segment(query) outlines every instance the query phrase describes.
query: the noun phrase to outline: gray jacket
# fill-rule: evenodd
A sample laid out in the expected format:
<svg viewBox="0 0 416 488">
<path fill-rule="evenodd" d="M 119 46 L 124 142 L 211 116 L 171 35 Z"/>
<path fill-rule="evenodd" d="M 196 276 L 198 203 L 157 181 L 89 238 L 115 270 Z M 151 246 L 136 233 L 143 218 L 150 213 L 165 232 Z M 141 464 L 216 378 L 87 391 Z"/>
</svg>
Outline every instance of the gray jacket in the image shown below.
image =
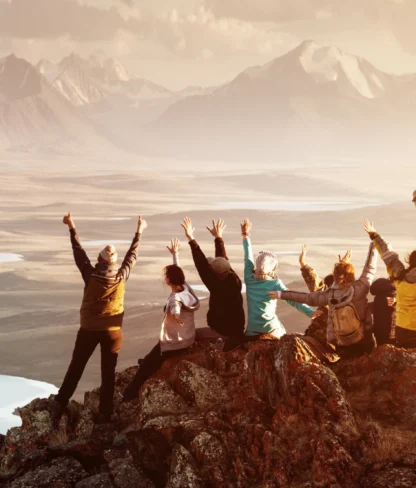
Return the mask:
<svg viewBox="0 0 416 488">
<path fill-rule="evenodd" d="M 349 303 L 353 304 L 361 321 L 363 327 L 365 331 L 371 331 L 372 327 L 371 315 L 368 310 L 368 301 L 367 297 L 376 272 L 378 255 L 375 248 L 374 244 L 371 243 L 365 265 L 360 278 L 351 285 L 345 287 L 335 284 L 330 288 L 326 290 L 309 293 L 304 293 L 289 291 L 284 291 L 280 294 L 282 299 L 300 303 L 304 303 L 310 306 L 317 307 L 329 305 L 327 333 L 327 338 L 328 342 L 336 342 L 336 338 L 333 327 L 331 310 L 342 307 Z M 339 303 L 335 304 L 329 302 L 333 300 Z"/>
</svg>

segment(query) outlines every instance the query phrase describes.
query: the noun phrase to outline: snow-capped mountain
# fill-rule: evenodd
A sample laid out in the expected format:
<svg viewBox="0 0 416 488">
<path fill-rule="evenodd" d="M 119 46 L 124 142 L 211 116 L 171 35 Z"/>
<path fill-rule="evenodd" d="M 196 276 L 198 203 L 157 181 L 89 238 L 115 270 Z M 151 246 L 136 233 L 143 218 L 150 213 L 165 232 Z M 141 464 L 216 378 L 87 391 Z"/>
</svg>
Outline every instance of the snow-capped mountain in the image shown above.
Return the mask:
<svg viewBox="0 0 416 488">
<path fill-rule="evenodd" d="M 77 106 L 93 105 L 102 102 L 122 104 L 126 106 L 132 106 L 144 100 L 171 97 L 172 93 L 167 89 L 150 81 L 133 75 L 120 63 L 113 59 L 103 59 L 97 56 L 92 56 L 85 60 L 74 52 L 56 64 L 43 60 L 38 63 L 38 70 L 43 73 L 56 89 L 72 103 Z"/>
<path fill-rule="evenodd" d="M 49 84 L 44 76 L 33 66 L 25 60 L 12 55 L 0 60 L 0 148 L 29 150 L 42 149 L 56 150 L 65 147 L 82 147 L 98 145 L 103 146 L 109 145 L 97 132 L 90 121 Z"/>
<path fill-rule="evenodd" d="M 404 144 L 416 124 L 416 76 L 392 76 L 379 70 L 365 59 L 345 53 L 338 48 L 322 46 L 312 41 L 306 41 L 292 51 L 264 65 L 246 69 L 230 82 L 207 94 L 185 98 L 172 105 L 152 129 L 153 137 L 165 140 L 164 148 L 168 151 L 194 157 L 201 154 L 217 158 L 228 157 L 273 158 L 278 156 L 291 157 L 319 154 L 329 157 L 344 155 L 350 157 L 368 151 L 381 149 L 392 141 Z M 149 145 L 155 141 L 148 137 Z"/>
</svg>

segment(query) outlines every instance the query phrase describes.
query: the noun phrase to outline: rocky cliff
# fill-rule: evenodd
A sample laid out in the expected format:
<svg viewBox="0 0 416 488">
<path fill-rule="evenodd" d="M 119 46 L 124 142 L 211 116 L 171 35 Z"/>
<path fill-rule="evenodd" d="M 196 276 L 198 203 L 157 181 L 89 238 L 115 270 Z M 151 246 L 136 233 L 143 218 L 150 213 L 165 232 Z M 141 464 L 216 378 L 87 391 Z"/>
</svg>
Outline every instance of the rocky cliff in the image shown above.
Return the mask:
<svg viewBox="0 0 416 488">
<path fill-rule="evenodd" d="M 407 351 L 390 346 L 379 347 L 372 355 L 359 358 L 337 360 L 336 356 L 324 355 L 316 343 L 303 336 L 288 335 L 279 340 L 268 340 L 247 344 L 232 352 L 222 353 L 215 343 L 196 344 L 193 353 L 169 359 L 159 372 L 145 384 L 137 401 L 129 404 L 120 404 L 120 395 L 137 369 L 132 367 L 117 375 L 115 421 L 111 424 L 94 424 L 98 403 L 98 390 L 86 393 L 83 405 L 72 401 L 61 420 L 58 432 L 53 430 L 48 410 L 48 400 L 35 400 L 18 411 L 23 423 L 22 427 L 11 429 L 0 443 L 0 486 L 14 488 L 160 488 L 230 488 L 291 488 L 340 487 L 388 488 L 416 486 L 416 351 Z"/>
</svg>

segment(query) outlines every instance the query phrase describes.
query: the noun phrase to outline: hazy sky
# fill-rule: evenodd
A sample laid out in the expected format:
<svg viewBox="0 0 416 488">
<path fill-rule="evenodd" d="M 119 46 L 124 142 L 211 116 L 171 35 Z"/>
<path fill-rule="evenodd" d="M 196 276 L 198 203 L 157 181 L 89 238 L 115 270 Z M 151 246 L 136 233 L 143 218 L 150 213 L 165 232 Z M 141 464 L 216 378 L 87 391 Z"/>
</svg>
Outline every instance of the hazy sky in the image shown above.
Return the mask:
<svg viewBox="0 0 416 488">
<path fill-rule="evenodd" d="M 75 50 L 81 54 L 101 53 L 118 58 L 134 72 L 171 88 L 180 88 L 190 84 L 212 85 L 227 81 L 249 65 L 264 63 L 288 51 L 306 39 L 313 39 L 324 44 L 335 45 L 366 58 L 381 69 L 394 73 L 416 72 L 416 36 L 414 26 L 416 15 L 416 0 L 145 0 L 0 0 L 0 55 L 5 55 L 13 51 L 33 62 L 43 58 L 57 60 Z"/>
</svg>

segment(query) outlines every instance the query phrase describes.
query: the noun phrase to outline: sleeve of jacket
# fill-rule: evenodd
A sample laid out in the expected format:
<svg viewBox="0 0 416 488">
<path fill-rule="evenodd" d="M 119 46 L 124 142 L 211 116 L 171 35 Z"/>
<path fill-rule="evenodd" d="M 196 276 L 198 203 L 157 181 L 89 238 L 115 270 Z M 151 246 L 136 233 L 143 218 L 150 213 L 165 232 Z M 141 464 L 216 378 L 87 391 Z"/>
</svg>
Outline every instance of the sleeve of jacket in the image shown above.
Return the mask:
<svg viewBox="0 0 416 488">
<path fill-rule="evenodd" d="M 308 265 L 306 265 L 301 268 L 301 272 L 304 280 L 310 292 L 314 292 L 320 290 L 324 287 L 324 282 L 320 278 L 314 269 Z"/>
<path fill-rule="evenodd" d="M 376 233 L 373 237 L 373 242 L 377 250 L 385 264 L 387 268 L 389 275 L 395 278 L 402 279 L 405 273 L 406 269 L 404 265 L 401 261 L 398 254 L 392 250 L 391 244 L 384 240 L 383 237 Z"/>
<path fill-rule="evenodd" d="M 244 258 L 244 277 L 246 282 L 250 280 L 252 277 L 254 270 L 254 259 L 251 245 L 251 241 L 250 238 L 245 238 L 244 240 L 243 238 Z"/>
<path fill-rule="evenodd" d="M 119 271 L 119 274 L 123 277 L 125 281 L 127 281 L 134 266 L 137 260 L 138 254 L 138 250 L 141 238 L 141 234 L 136 233 L 133 239 L 130 247 L 128 251 L 125 256 Z"/>
<path fill-rule="evenodd" d="M 214 273 L 205 255 L 198 244 L 196 240 L 189 241 L 194 262 L 200 277 L 205 286 L 210 290 L 214 284 L 214 280 L 215 278 Z"/>
<path fill-rule="evenodd" d="M 286 291 L 287 289 L 282 291 L 281 295 L 281 299 L 289 302 L 302 303 L 314 307 L 318 307 L 328 305 L 329 295 L 329 290 L 306 293 L 291 291 Z"/>
<path fill-rule="evenodd" d="M 76 229 L 70 229 L 70 236 L 73 252 L 75 263 L 81 273 L 83 279 L 85 284 L 87 285 L 94 269 L 86 252 L 83 248 L 80 241 L 79 236 Z"/>
<path fill-rule="evenodd" d="M 176 252 L 172 254 L 173 264 L 174 265 L 178 266 L 179 268 L 180 266 L 179 252 Z"/>
<path fill-rule="evenodd" d="M 368 253 L 364 267 L 361 276 L 357 282 L 356 287 L 362 288 L 367 294 L 374 279 L 377 268 L 377 264 L 378 256 L 375 245 L 374 246 L 373 241 L 370 245 Z"/>
<path fill-rule="evenodd" d="M 282 292 L 282 297 L 288 304 L 309 317 L 313 316 L 314 310 L 308 306 L 306 301 L 302 301 L 292 300 L 287 298 L 283 296 L 284 293 L 292 293 L 287 291 L 288 290 L 281 280 L 278 280 L 276 286 L 277 290 Z M 307 294 L 302 294 L 305 295 L 309 295 Z"/>
<path fill-rule="evenodd" d="M 228 255 L 227 257 L 226 251 L 225 244 L 223 239 L 219 237 L 218 236 L 215 240 L 215 257 L 220 257 L 225 259 L 228 260 Z"/>
</svg>

